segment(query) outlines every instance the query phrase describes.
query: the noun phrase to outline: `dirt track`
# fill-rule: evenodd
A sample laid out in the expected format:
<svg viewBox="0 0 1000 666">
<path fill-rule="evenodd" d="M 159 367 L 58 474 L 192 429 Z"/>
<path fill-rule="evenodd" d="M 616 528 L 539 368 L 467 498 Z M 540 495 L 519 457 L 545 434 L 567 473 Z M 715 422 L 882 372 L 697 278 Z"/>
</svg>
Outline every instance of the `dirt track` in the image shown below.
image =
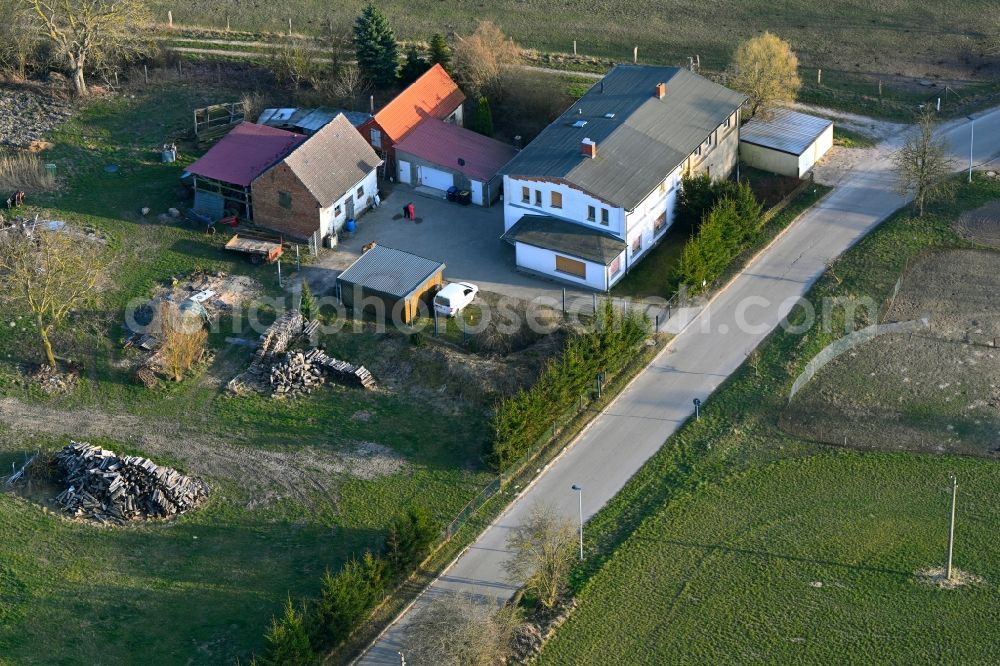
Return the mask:
<svg viewBox="0 0 1000 666">
<path fill-rule="evenodd" d="M 159 456 L 182 461 L 185 474 L 226 481 L 245 489 L 248 508 L 270 504 L 280 499 L 291 498 L 304 503 L 314 503 L 318 495 L 329 497 L 335 492 L 337 478 L 344 474 L 364 478 L 372 478 L 398 472 L 405 464 L 404 460 L 387 448 L 371 442 L 359 442 L 346 451 L 326 451 L 313 447 L 287 451 L 276 451 L 231 445 L 198 431 L 183 430 L 168 421 L 152 423 L 147 419 L 129 415 L 113 415 L 94 410 L 57 410 L 25 403 L 13 398 L 0 398 L 0 420 L 16 434 L 64 435 L 79 440 L 98 437 L 122 440 L 122 433 L 133 433 L 132 438 L 125 438 L 155 460 Z"/>
</svg>

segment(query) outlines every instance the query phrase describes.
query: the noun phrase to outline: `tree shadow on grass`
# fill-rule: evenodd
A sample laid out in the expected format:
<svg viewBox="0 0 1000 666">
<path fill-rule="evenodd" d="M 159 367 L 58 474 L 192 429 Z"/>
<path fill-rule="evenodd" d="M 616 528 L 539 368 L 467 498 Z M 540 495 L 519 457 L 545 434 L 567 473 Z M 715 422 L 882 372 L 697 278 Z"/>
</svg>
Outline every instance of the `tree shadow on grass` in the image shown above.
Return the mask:
<svg viewBox="0 0 1000 666">
<path fill-rule="evenodd" d="M 734 547 L 721 544 L 710 544 L 669 539 L 655 539 L 647 537 L 635 537 L 641 540 L 695 550 L 700 550 L 706 553 L 720 553 L 764 559 L 772 559 L 846 569 L 856 571 L 908 577 L 912 576 L 913 572 L 860 564 L 853 564 L 817 558 L 812 558 L 768 551 Z"/>
<path fill-rule="evenodd" d="M 61 534 L 56 548 L 24 541 L 40 560 L 23 571 L 17 564 L 11 572 L 26 590 L 10 600 L 14 621 L 0 629 L 0 642 L 8 656 L 20 662 L 43 657 L 49 663 L 128 663 L 138 654 L 154 657 L 153 663 L 231 663 L 263 648 L 263 633 L 288 594 L 297 601 L 318 596 L 324 571 L 336 571 L 347 559 L 382 544 L 382 532 L 364 529 L 336 529 L 242 516 L 234 520 L 215 519 L 209 524 L 198 522 L 146 523 L 113 530 L 61 522 L 54 528 Z M 31 588 L 44 589 L 44 594 L 32 594 Z"/>
</svg>

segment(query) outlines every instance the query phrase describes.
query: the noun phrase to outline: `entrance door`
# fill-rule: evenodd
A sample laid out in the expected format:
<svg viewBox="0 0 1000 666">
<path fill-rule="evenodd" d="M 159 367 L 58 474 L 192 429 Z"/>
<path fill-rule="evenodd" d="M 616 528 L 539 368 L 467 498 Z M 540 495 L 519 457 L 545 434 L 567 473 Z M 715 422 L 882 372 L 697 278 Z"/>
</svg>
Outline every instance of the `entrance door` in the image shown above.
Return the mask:
<svg viewBox="0 0 1000 666">
<path fill-rule="evenodd" d="M 407 184 L 411 184 L 411 165 L 408 161 L 400 160 L 398 162 L 398 167 L 399 175 L 398 173 L 399 182 Z"/>
<path fill-rule="evenodd" d="M 345 210 L 347 219 L 353 219 L 355 216 L 355 200 L 354 195 L 352 192 L 345 201 Z"/>
<path fill-rule="evenodd" d="M 484 199 L 484 185 L 482 181 L 471 180 L 471 200 L 473 204 L 483 206 L 487 205 Z"/>
</svg>

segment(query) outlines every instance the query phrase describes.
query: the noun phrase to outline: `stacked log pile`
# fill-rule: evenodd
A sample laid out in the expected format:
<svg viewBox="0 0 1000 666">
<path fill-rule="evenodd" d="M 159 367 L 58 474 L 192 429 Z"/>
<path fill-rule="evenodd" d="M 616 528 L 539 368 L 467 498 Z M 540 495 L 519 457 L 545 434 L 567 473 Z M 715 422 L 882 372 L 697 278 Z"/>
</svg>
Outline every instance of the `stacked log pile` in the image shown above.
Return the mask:
<svg viewBox="0 0 1000 666">
<path fill-rule="evenodd" d="M 248 369 L 230 381 L 228 387 L 232 392 L 240 394 L 249 390 L 258 389 L 262 390 L 268 383 L 268 372 L 273 363 L 276 356 L 286 351 L 291 342 L 303 334 L 304 320 L 300 311 L 292 310 L 279 317 L 260 337 L 259 345 Z"/>
<path fill-rule="evenodd" d="M 56 497 L 56 502 L 71 516 L 101 523 L 123 524 L 127 521 L 155 517 L 170 517 L 193 509 L 208 495 L 209 487 L 203 481 L 185 476 L 170 468 L 158 466 L 148 459 L 137 456 L 118 456 L 114 452 L 85 443 L 72 442 L 55 455 L 54 461 L 59 471 L 64 475 L 67 488 Z"/>
<path fill-rule="evenodd" d="M 346 385 L 367 389 L 375 389 L 375 379 L 364 366 L 356 366 L 329 356 L 321 349 L 313 348 L 306 352 L 290 352 L 280 361 L 272 366 L 270 374 L 270 384 L 272 391 L 272 397 L 289 397 L 310 393 L 315 388 L 324 384 L 328 378 Z"/>
</svg>

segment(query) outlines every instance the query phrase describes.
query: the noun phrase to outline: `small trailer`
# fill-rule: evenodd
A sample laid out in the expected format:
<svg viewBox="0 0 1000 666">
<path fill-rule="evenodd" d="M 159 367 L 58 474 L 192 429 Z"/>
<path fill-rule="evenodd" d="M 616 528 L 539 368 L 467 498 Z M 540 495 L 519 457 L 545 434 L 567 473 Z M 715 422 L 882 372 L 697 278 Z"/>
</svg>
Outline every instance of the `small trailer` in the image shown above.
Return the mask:
<svg viewBox="0 0 1000 666">
<path fill-rule="evenodd" d="M 243 233 L 234 235 L 225 245 L 226 250 L 250 255 L 250 260 L 252 264 L 271 263 L 277 260 L 283 254 L 283 244 L 280 236 L 268 236 L 263 234 Z"/>
</svg>

